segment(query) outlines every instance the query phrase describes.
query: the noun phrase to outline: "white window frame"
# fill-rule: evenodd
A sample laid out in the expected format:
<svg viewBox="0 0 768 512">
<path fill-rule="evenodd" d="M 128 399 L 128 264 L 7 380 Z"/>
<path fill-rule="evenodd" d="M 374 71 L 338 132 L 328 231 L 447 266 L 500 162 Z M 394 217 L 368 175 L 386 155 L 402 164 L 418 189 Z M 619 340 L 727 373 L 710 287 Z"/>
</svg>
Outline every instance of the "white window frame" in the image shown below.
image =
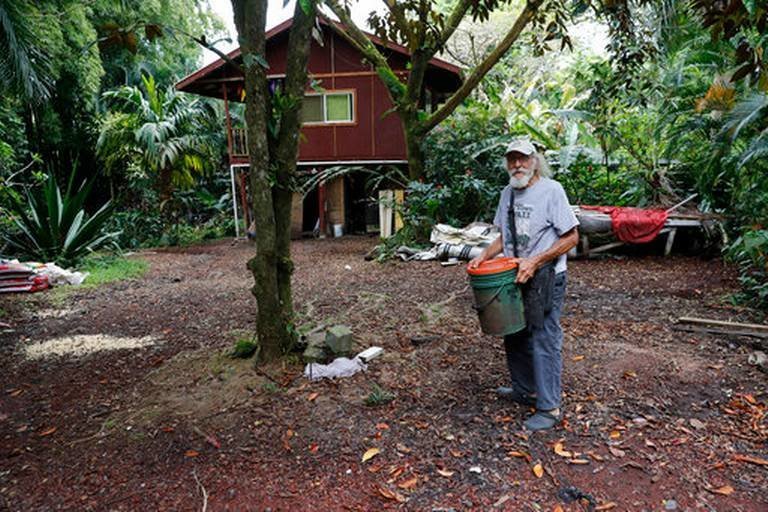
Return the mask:
<svg viewBox="0 0 768 512">
<path fill-rule="evenodd" d="M 321 92 L 305 92 L 305 97 L 315 97 L 319 96 L 323 97 L 322 103 L 323 121 L 304 122 L 302 126 L 315 126 L 338 125 L 351 125 L 356 124 L 356 90 L 352 89 L 338 89 L 334 90 L 328 90 Z M 350 97 L 350 107 L 351 119 L 347 120 L 337 120 L 333 121 L 327 120 L 327 97 L 344 95 Z"/>
</svg>

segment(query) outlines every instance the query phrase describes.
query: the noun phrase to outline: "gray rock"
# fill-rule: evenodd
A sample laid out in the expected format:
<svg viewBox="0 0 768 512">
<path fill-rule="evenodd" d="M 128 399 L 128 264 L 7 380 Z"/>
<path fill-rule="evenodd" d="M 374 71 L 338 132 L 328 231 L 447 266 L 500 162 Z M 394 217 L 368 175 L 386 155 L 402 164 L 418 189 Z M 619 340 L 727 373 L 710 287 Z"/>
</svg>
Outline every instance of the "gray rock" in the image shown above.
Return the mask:
<svg viewBox="0 0 768 512">
<path fill-rule="evenodd" d="M 303 358 L 305 362 L 310 363 L 321 363 L 326 361 L 327 355 L 324 347 L 310 344 L 303 353 Z"/>
<path fill-rule="evenodd" d="M 351 329 L 344 325 L 336 325 L 327 330 L 325 340 L 325 344 L 336 357 L 343 356 L 348 356 L 352 354 L 353 337 Z"/>
<path fill-rule="evenodd" d="M 326 336 L 324 332 L 313 332 L 307 336 L 306 341 L 308 347 L 312 347 L 312 346 L 316 347 L 325 348 L 326 344 L 325 345 Z"/>
</svg>

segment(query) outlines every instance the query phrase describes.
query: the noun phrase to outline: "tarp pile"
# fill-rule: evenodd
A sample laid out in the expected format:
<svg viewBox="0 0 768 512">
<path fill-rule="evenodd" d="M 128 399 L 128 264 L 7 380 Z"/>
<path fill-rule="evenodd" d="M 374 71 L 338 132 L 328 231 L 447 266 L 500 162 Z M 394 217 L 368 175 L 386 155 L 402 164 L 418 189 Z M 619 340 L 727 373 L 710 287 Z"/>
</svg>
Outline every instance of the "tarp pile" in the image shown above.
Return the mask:
<svg viewBox="0 0 768 512">
<path fill-rule="evenodd" d="M 587 206 L 581 205 L 581 209 L 597 211 L 611 216 L 612 232 L 621 242 L 640 244 L 654 240 L 666 223 L 668 216 L 668 211 L 659 209 L 645 209 L 626 207 L 600 206 Z"/>
<path fill-rule="evenodd" d="M 50 287 L 50 283 L 47 275 L 38 275 L 33 267 L 16 262 L 5 262 L 0 259 L 0 293 L 27 292 L 34 292 L 46 289 Z"/>
<path fill-rule="evenodd" d="M 44 290 L 52 286 L 65 285 L 80 285 L 89 273 L 71 271 L 60 267 L 53 263 L 21 263 L 17 260 L 0 260 L 0 293 L 33 292 Z"/>
<path fill-rule="evenodd" d="M 479 222 L 475 222 L 463 228 L 458 228 L 445 224 L 437 224 L 433 227 L 429 241 L 435 245 L 429 250 L 421 250 L 402 246 L 395 251 L 403 261 L 418 260 L 448 260 L 453 259 L 470 260 L 480 254 L 482 250 L 499 236 L 499 229 L 493 225 Z"/>
</svg>

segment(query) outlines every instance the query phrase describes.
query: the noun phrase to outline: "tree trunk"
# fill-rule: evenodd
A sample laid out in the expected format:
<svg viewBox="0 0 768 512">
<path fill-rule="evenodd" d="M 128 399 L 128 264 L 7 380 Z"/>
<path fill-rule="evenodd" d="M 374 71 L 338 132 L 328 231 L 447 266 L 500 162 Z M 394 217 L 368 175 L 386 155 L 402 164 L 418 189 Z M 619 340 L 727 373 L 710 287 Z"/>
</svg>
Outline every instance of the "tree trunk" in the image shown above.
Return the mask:
<svg viewBox="0 0 768 512">
<path fill-rule="evenodd" d="M 424 158 L 423 143 L 425 137 L 417 132 L 416 122 L 403 120 L 405 140 L 406 144 L 409 174 L 409 179 L 413 181 L 417 181 L 422 177 L 424 170 Z"/>
<path fill-rule="evenodd" d="M 157 189 L 161 206 L 164 210 L 167 202 L 171 199 L 172 191 L 172 173 L 171 169 L 158 169 L 158 182 Z"/>
<path fill-rule="evenodd" d="M 310 37 L 315 15 L 315 3 L 310 1 L 310 8 L 305 13 L 297 1 L 290 33 L 284 94 L 295 100 L 287 102 L 290 106 L 286 111 L 278 112 L 280 129 L 277 139 L 270 144 L 267 128 L 272 110 L 266 70 L 260 63 L 266 61 L 265 28 L 267 1 L 232 0 L 236 24 L 241 41 L 246 89 L 246 118 L 251 171 L 251 190 L 256 228 L 256 255 L 247 263 L 256 281 L 252 290 L 258 304 L 257 329 L 260 348 L 260 358 L 266 361 L 278 358 L 291 346 L 295 339 L 291 285 L 293 266 L 290 256 L 290 235 L 291 211 L 300 127 L 299 113 L 307 82 L 307 66 L 310 48 Z"/>
<path fill-rule="evenodd" d="M 288 337 L 288 327 L 282 312 L 277 275 L 276 224 L 270 175 L 270 162 L 267 132 L 269 96 L 267 85 L 266 70 L 260 63 L 266 56 L 265 32 L 267 5 L 267 0 L 233 0 L 234 19 L 240 36 L 245 80 L 246 104 L 246 119 L 250 160 L 250 182 L 253 205 L 254 221 L 257 226 L 255 240 L 256 254 L 247 264 L 254 277 L 252 292 L 258 303 L 257 322 L 257 332 L 261 358 L 265 360 L 275 359 L 282 354 L 283 341 Z"/>
<path fill-rule="evenodd" d="M 293 100 L 288 102 L 289 108 L 280 113 L 280 129 L 274 157 L 278 182 L 273 194 L 276 223 L 276 244 L 278 292 L 282 307 L 282 314 L 289 327 L 293 325 L 293 308 L 291 286 L 293 267 L 290 255 L 291 214 L 300 129 L 300 111 L 308 80 L 307 67 L 311 44 L 311 32 L 315 18 L 315 2 L 311 1 L 307 12 L 303 11 L 300 2 L 296 2 L 291 30 L 289 37 L 284 94 Z M 289 346 L 295 342 L 295 329 L 289 329 L 285 343 Z"/>
</svg>

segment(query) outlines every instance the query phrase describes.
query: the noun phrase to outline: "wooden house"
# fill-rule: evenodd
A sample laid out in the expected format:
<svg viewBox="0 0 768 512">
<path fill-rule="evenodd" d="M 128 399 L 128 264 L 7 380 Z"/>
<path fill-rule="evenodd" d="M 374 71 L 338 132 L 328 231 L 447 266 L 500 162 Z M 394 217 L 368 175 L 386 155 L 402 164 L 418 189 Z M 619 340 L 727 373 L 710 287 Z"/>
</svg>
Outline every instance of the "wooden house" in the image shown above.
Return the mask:
<svg viewBox="0 0 768 512">
<path fill-rule="evenodd" d="M 338 33 L 344 27 L 337 23 L 322 22 L 322 45 L 313 37 L 308 65 L 310 78 L 320 89 L 308 86 L 302 109 L 303 124 L 298 163 L 300 173 L 315 173 L 325 168 L 342 165 L 372 167 L 385 164 L 406 166 L 407 158 L 402 125 L 397 114 L 391 111 L 392 103 L 383 83 L 370 65 L 363 60 L 362 55 Z M 321 233 L 344 232 L 365 232 L 378 225 L 378 207 L 366 201 L 365 177 L 352 173 L 320 185 L 305 195 L 295 194 L 292 218 L 292 233 L 296 236 L 319 228 Z M 231 125 L 230 102 L 239 102 L 243 99 L 244 79 L 240 70 L 222 58 L 185 77 L 176 86 L 178 90 L 224 100 L 227 123 L 226 129 L 233 196 L 237 196 L 235 182 L 239 184 L 241 211 L 248 226 L 247 181 L 248 154 L 244 128 Z M 458 67 L 436 58 L 431 60 L 426 76 L 423 103 L 428 111 L 432 109 L 461 85 L 460 71 Z M 269 66 L 269 80 L 275 85 L 284 78 L 289 31 L 291 19 L 267 31 L 267 59 Z M 367 35 L 386 56 L 393 70 L 403 78 L 407 75 L 408 52 L 405 47 Z M 240 63 L 241 55 L 238 48 L 227 55 L 232 61 Z M 235 217 L 239 217 L 236 200 Z"/>
</svg>

